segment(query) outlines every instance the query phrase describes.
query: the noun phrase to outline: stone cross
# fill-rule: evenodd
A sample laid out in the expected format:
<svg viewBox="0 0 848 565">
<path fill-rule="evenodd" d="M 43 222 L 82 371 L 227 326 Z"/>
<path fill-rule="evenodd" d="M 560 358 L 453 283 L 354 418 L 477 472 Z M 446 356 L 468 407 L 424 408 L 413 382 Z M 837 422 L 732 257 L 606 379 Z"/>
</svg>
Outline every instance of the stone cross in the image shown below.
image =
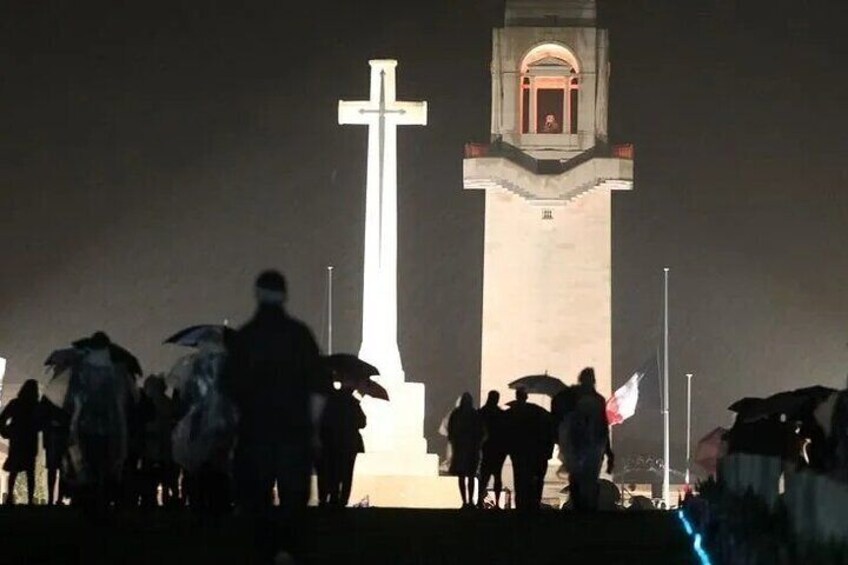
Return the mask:
<svg viewBox="0 0 848 565">
<path fill-rule="evenodd" d="M 396 100 L 396 60 L 371 60 L 370 99 L 365 101 L 339 101 L 338 123 L 368 125 L 368 140 L 363 308 L 362 343 L 359 356 L 377 367 L 384 378 L 403 381 L 403 371 L 397 340 L 397 125 L 427 125 L 427 102 L 404 102 Z"/>
</svg>

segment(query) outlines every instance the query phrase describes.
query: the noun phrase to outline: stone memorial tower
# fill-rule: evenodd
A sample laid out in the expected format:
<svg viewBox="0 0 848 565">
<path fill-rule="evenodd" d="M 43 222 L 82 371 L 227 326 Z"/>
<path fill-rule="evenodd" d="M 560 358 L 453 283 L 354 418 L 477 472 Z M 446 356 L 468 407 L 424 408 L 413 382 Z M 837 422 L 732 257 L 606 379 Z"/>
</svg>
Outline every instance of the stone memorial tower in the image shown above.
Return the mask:
<svg viewBox="0 0 848 565">
<path fill-rule="evenodd" d="M 507 0 L 505 26 L 493 31 L 491 143 L 467 145 L 464 166 L 464 189 L 485 190 L 485 226 L 482 336 L 481 398 L 491 389 L 499 390 L 504 401 L 512 397 L 506 384 L 523 375 L 547 372 L 572 383 L 583 366 L 595 366 L 599 393 L 609 395 L 611 379 L 611 191 L 633 189 L 633 146 L 611 146 L 608 139 L 607 124 L 609 74 L 608 33 L 597 27 L 595 0 Z"/>
</svg>

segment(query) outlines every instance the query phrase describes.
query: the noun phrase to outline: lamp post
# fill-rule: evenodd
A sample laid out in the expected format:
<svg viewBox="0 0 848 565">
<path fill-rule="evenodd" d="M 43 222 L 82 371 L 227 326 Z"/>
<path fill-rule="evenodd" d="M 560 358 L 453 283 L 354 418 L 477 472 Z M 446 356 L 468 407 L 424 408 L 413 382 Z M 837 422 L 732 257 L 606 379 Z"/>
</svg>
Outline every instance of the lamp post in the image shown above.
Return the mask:
<svg viewBox="0 0 848 565">
<path fill-rule="evenodd" d="M 668 306 L 669 268 L 665 266 L 663 284 L 663 396 L 662 400 L 663 428 L 663 475 L 662 494 L 666 509 L 671 509 L 670 476 L 670 437 L 669 414 L 669 374 L 668 370 L 669 354 L 669 325 Z"/>
<path fill-rule="evenodd" d="M 328 287 L 328 319 L 327 354 L 333 354 L 333 310 L 332 306 L 333 300 L 333 271 L 334 267 L 331 265 L 327 267 Z"/>
<path fill-rule="evenodd" d="M 691 385 L 693 374 L 691 373 L 686 373 L 687 381 L 687 428 L 686 451 L 687 459 L 685 477 L 685 482 L 687 486 L 690 484 L 690 473 L 691 451 Z"/>
</svg>

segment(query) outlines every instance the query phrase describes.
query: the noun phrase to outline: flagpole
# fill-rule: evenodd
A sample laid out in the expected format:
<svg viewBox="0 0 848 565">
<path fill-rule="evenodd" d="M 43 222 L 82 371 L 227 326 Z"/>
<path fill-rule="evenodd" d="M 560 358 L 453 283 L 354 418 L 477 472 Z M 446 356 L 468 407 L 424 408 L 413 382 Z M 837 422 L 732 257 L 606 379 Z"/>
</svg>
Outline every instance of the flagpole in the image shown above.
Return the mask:
<svg viewBox="0 0 848 565">
<path fill-rule="evenodd" d="M 690 484 L 690 474 L 691 452 L 691 391 L 692 373 L 686 373 L 687 381 L 687 429 L 686 452 L 687 462 L 685 476 L 685 482 L 687 486 Z"/>
<path fill-rule="evenodd" d="M 669 267 L 664 267 L 663 294 L 663 404 L 662 408 L 663 418 L 663 480 L 662 489 L 663 499 L 667 510 L 671 510 L 670 475 L 670 435 L 669 412 L 669 379 L 668 362 L 669 356 L 668 349 L 669 339 L 668 316 L 668 301 Z"/>
<path fill-rule="evenodd" d="M 333 354 L 333 310 L 332 306 L 333 296 L 333 271 L 334 267 L 331 265 L 327 267 L 328 285 L 328 337 L 327 344 L 328 354 Z"/>
</svg>

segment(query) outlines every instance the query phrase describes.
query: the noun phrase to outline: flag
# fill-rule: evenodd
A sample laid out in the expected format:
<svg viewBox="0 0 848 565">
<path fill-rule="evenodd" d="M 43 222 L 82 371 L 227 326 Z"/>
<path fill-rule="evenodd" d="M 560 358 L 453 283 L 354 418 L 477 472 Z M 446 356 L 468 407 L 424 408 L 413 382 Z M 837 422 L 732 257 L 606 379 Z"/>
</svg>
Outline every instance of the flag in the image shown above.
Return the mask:
<svg viewBox="0 0 848 565">
<path fill-rule="evenodd" d="M 608 421 L 610 425 L 619 424 L 635 414 L 639 396 L 639 383 L 644 376 L 644 372 L 636 372 L 625 384 L 615 391 L 612 397 L 609 398 L 606 404 L 606 412 Z"/>
<path fill-rule="evenodd" d="M 639 386 L 644 377 L 651 373 L 658 373 L 658 361 L 657 357 L 653 357 L 648 360 L 619 388 L 615 392 L 608 400 L 606 404 L 606 412 L 609 424 L 613 425 L 621 423 L 635 414 L 637 405 L 639 400 Z"/>
</svg>

